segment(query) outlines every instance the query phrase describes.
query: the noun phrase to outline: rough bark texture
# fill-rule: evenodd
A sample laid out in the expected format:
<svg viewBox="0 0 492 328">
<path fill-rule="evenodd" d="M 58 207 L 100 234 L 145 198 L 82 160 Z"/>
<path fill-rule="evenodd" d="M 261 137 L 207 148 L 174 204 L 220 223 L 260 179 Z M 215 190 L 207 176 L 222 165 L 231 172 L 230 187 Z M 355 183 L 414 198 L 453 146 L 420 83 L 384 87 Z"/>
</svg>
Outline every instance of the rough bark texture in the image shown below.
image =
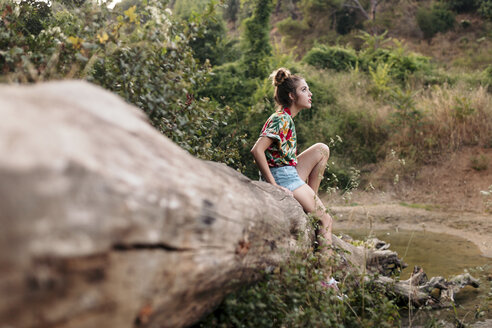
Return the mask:
<svg viewBox="0 0 492 328">
<path fill-rule="evenodd" d="M 106 91 L 82 81 L 49 83 L 32 86 L 0 86 L 0 294 L 0 323 L 16 327 L 182 327 L 192 324 L 213 307 L 235 286 L 250 281 L 267 266 L 274 265 L 286 258 L 291 250 L 306 249 L 311 245 L 314 234 L 302 209 L 294 199 L 267 183 L 252 181 L 225 165 L 197 160 L 153 129 L 139 110 Z M 345 255 L 345 264 L 362 272 L 367 258 L 371 270 L 385 271 L 401 264 L 395 253 L 385 250 L 363 250 L 336 238 L 335 245 L 351 252 Z"/>
<path fill-rule="evenodd" d="M 219 301 L 235 283 L 246 281 L 267 265 L 277 263 L 293 249 L 303 245 L 296 242 L 300 233 L 309 232 L 306 217 L 296 201 L 268 184 L 252 181 L 224 165 L 202 161 L 194 158 L 157 132 L 146 122 L 144 114 L 108 92 L 83 82 L 59 82 L 33 86 L 1 87 L 0 92 L 0 252 L 1 281 L 0 322 L 19 327 L 41 326 L 124 327 L 145 323 L 150 327 L 178 327 L 192 323 Z"/>
</svg>

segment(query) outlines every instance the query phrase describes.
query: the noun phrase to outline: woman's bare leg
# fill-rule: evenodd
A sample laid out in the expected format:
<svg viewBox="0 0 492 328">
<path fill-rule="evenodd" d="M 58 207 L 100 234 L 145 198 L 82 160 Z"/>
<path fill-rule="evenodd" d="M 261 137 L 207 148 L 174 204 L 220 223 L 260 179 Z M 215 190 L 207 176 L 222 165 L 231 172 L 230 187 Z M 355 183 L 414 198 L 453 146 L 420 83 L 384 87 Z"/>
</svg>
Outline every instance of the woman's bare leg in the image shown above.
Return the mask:
<svg viewBox="0 0 492 328">
<path fill-rule="evenodd" d="M 310 147 L 299 155 L 298 154 L 298 158 L 297 171 L 300 177 L 304 181 L 308 180 L 308 185 L 311 187 L 315 194 L 317 194 L 324 172 L 330 153 L 329 147 L 322 143 L 317 143 Z"/>
<path fill-rule="evenodd" d="M 331 256 L 331 250 L 329 247 L 332 243 L 332 218 L 327 212 L 325 207 L 317 195 L 316 195 L 311 187 L 305 184 L 298 188 L 293 191 L 294 198 L 298 201 L 306 212 L 315 214 L 320 221 L 321 225 L 319 232 L 322 237 L 319 241 L 321 249 L 326 248 L 326 255 Z"/>
</svg>

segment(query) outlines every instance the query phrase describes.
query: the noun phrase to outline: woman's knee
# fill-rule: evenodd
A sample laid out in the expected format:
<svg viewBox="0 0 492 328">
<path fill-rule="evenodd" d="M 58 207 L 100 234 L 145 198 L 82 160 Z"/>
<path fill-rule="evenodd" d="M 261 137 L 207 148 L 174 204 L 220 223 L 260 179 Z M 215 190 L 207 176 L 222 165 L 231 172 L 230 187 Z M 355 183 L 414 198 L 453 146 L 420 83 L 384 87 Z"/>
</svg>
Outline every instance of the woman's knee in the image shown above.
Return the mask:
<svg viewBox="0 0 492 328">
<path fill-rule="evenodd" d="M 330 155 L 330 150 L 328 146 L 326 144 L 322 143 L 316 143 L 315 145 L 322 157 L 322 159 L 328 160 L 328 159 Z"/>
</svg>

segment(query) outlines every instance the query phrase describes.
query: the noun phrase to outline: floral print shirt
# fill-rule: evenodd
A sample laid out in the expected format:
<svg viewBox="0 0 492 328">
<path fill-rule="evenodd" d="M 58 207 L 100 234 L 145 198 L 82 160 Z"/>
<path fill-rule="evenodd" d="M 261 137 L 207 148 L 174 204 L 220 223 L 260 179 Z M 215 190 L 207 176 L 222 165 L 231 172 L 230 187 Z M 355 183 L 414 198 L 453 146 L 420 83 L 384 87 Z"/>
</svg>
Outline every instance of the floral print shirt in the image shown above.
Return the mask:
<svg viewBox="0 0 492 328">
<path fill-rule="evenodd" d="M 269 167 L 290 166 L 297 166 L 297 140 L 295 127 L 289 108 L 284 108 L 283 110 L 279 110 L 270 116 L 264 125 L 260 134 L 261 137 L 268 137 L 275 140 L 265 152 L 266 157 Z"/>
</svg>

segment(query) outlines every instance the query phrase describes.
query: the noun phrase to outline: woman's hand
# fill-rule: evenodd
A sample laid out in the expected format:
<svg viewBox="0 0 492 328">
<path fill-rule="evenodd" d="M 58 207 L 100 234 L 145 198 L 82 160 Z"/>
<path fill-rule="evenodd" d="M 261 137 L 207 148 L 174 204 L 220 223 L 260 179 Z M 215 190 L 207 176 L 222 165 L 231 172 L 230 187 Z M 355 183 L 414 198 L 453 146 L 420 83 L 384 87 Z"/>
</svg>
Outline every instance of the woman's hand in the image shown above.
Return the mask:
<svg viewBox="0 0 492 328">
<path fill-rule="evenodd" d="M 288 194 L 288 195 L 293 197 L 293 192 L 290 190 L 282 186 L 275 184 L 275 186 L 281 189 Z"/>
</svg>

